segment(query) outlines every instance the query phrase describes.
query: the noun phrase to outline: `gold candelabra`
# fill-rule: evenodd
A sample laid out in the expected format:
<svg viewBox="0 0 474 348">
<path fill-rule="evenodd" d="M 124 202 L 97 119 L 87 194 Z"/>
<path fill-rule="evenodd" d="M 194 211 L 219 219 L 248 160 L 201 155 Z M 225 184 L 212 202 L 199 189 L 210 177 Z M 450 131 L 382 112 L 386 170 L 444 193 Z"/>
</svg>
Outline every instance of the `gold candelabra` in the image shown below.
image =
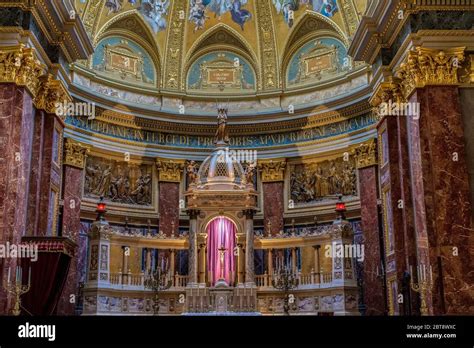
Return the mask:
<svg viewBox="0 0 474 348">
<path fill-rule="evenodd" d="M 416 292 L 420 293 L 420 299 L 421 303 L 420 308 L 420 312 L 423 317 L 429 315 L 426 298 L 429 291 L 431 291 L 433 285 L 432 272 L 432 266 L 429 267 L 429 278 L 427 275 L 426 269 L 426 265 L 420 264 L 417 268 L 418 280 L 419 281 L 415 283 L 412 279 L 410 282 L 411 289 Z M 410 265 L 410 271 L 412 277 L 413 275 L 412 268 Z"/>
<path fill-rule="evenodd" d="M 15 299 L 15 304 L 12 310 L 12 314 L 15 316 L 19 316 L 21 313 L 21 296 L 29 291 L 31 286 L 31 267 L 29 268 L 28 283 L 27 285 L 23 285 L 22 278 L 23 275 L 21 266 L 16 266 L 16 273 L 14 282 L 11 281 L 11 268 L 8 268 L 7 284 L 3 286 L 8 293 L 12 294 Z"/>
</svg>

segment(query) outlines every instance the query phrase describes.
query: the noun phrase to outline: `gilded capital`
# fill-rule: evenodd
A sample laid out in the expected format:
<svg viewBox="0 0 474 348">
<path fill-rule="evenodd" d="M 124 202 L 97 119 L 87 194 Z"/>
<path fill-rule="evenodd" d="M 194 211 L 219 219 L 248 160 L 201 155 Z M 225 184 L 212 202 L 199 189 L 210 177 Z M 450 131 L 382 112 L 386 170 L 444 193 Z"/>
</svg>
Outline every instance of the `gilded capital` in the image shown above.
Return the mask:
<svg viewBox="0 0 474 348">
<path fill-rule="evenodd" d="M 457 85 L 460 83 L 458 75 L 458 71 L 465 58 L 464 52 L 466 47 L 451 48 L 442 50 L 420 47 L 416 47 L 415 49 L 408 52 L 407 56 L 396 72 L 397 77 L 401 79 L 401 90 L 405 98 L 408 98 L 415 88 L 422 88 L 428 85 Z"/>
<path fill-rule="evenodd" d="M 86 156 L 89 151 L 89 148 L 77 142 L 76 142 L 69 138 L 66 137 L 64 147 L 64 165 L 67 165 L 81 169 L 85 169 L 85 162 Z"/>
<path fill-rule="evenodd" d="M 16 46 L 10 46 L 0 47 L 0 83 L 13 83 L 19 86 L 24 86 L 31 94 L 34 98 L 36 95 L 40 84 L 39 77 L 45 73 L 46 69 L 44 65 L 37 59 L 33 48 L 28 48 L 23 45 Z"/>
<path fill-rule="evenodd" d="M 377 147 L 377 143 L 375 139 L 370 140 L 361 144 L 355 149 L 356 157 L 356 167 L 359 169 L 377 165 L 377 156 L 376 151 Z"/>
<path fill-rule="evenodd" d="M 58 105 L 66 101 L 72 101 L 66 89 L 60 81 L 56 79 L 50 74 L 46 74 L 39 78 L 40 83 L 39 87 L 38 92 L 34 100 L 34 103 L 37 108 L 44 110 L 48 113 L 52 114 L 56 114 L 56 110 Z"/>
<path fill-rule="evenodd" d="M 184 169 L 184 161 L 178 160 L 160 159 L 156 159 L 156 163 L 159 174 L 159 181 L 166 182 L 172 182 L 181 183 L 181 175 Z"/>
<path fill-rule="evenodd" d="M 263 161 L 259 162 L 258 167 L 261 172 L 261 178 L 262 182 L 273 182 L 284 181 L 284 175 L 286 167 L 286 160 L 271 160 L 267 161 Z"/>
</svg>

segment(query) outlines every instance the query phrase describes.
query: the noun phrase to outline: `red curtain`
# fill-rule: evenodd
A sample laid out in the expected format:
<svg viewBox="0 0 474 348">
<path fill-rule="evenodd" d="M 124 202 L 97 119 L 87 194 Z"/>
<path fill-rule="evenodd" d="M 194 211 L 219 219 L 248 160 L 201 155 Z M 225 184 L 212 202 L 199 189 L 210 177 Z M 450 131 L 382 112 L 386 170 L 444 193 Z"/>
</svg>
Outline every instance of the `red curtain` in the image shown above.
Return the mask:
<svg viewBox="0 0 474 348">
<path fill-rule="evenodd" d="M 53 315 L 65 284 L 71 261 L 71 256 L 60 252 L 39 252 L 38 254 L 38 260 L 32 263 L 30 259 L 22 259 L 23 284 L 27 284 L 28 280 L 28 274 L 31 266 L 31 287 L 29 291 L 22 296 L 22 300 L 23 314 L 28 315 Z"/>
</svg>

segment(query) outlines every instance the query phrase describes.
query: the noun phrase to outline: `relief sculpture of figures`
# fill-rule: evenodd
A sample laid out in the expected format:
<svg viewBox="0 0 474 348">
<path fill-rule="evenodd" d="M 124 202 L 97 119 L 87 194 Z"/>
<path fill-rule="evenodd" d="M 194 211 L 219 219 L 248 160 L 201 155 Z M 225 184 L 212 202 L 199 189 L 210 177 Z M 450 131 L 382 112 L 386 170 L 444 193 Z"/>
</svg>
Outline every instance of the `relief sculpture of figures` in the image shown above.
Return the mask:
<svg viewBox="0 0 474 348">
<path fill-rule="evenodd" d="M 300 164 L 292 166 L 290 177 L 290 191 L 291 199 L 296 203 L 312 203 L 335 197 L 339 195 L 348 196 L 357 196 L 356 174 L 353 159 L 349 161 L 338 160 L 316 163 Z"/>
<path fill-rule="evenodd" d="M 87 161 L 85 182 L 84 189 L 84 197 L 96 199 L 101 197 L 112 202 L 135 205 L 151 205 L 152 201 L 152 181 L 151 166 L 140 165 L 133 165 L 126 163 L 108 161 L 95 157 L 88 157 Z"/>
</svg>

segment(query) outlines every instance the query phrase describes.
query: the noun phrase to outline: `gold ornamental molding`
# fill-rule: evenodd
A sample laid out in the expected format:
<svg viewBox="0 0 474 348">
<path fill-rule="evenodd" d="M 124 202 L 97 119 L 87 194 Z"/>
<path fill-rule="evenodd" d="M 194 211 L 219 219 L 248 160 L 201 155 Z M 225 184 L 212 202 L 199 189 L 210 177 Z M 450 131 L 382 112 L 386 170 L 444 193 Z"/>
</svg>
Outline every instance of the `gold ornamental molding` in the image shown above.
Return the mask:
<svg viewBox="0 0 474 348">
<path fill-rule="evenodd" d="M 25 87 L 34 98 L 36 96 L 40 87 L 40 82 L 39 77 L 45 73 L 46 67 L 37 59 L 33 48 L 28 48 L 23 45 L 19 45 L 15 46 L 6 46 L 0 47 L 0 83 L 13 83 L 19 86 Z"/>
<path fill-rule="evenodd" d="M 262 182 L 275 182 L 284 181 L 284 177 L 286 166 L 286 159 L 280 159 L 282 160 L 277 160 L 259 161 L 258 168 L 261 172 L 261 178 Z"/>
<path fill-rule="evenodd" d="M 361 144 L 355 149 L 356 159 L 356 165 L 357 169 L 361 169 L 372 166 L 376 166 L 378 164 L 377 157 L 377 144 L 376 139 L 373 139 Z"/>
<path fill-rule="evenodd" d="M 12 83 L 26 88 L 33 98 L 33 102 L 36 108 L 52 114 L 56 114 L 56 108 L 59 103 L 72 100 L 67 90 L 61 81 L 55 79 L 52 74 L 47 73 L 46 67 L 37 59 L 34 48 L 25 47 L 23 44 L 15 46 L 6 46 L 0 47 L 0 83 Z"/>
<path fill-rule="evenodd" d="M 62 82 L 56 79 L 51 74 L 47 74 L 39 77 L 40 83 L 40 87 L 36 96 L 34 99 L 34 103 L 37 108 L 44 110 L 48 113 L 52 114 L 56 114 L 57 109 L 58 105 L 63 103 L 72 101 L 72 99 Z M 58 115 L 63 119 L 65 118 L 65 115 Z"/>
<path fill-rule="evenodd" d="M 181 175 L 183 171 L 185 162 L 184 160 L 157 159 L 156 163 L 159 174 L 159 182 L 170 182 L 181 183 Z"/>
<path fill-rule="evenodd" d="M 416 47 L 415 50 L 409 51 L 405 60 L 400 66 L 395 75 L 400 78 L 401 91 L 404 97 L 408 98 L 416 88 L 423 88 L 428 85 L 459 85 L 458 71 L 465 58 L 464 52 L 466 47 L 450 48 L 441 50 L 421 47 Z"/>
<path fill-rule="evenodd" d="M 72 139 L 66 137 L 64 147 L 64 165 L 68 165 L 76 168 L 83 169 L 85 168 L 86 157 L 88 152 L 90 151 L 90 148 L 72 140 Z"/>
<path fill-rule="evenodd" d="M 401 88 L 401 79 L 392 76 L 388 76 L 385 81 L 380 83 L 376 89 L 373 95 L 369 100 L 369 104 L 373 107 L 372 108 L 373 113 L 380 122 L 383 117 L 380 106 L 384 103 L 402 103 L 406 101 Z"/>
</svg>

